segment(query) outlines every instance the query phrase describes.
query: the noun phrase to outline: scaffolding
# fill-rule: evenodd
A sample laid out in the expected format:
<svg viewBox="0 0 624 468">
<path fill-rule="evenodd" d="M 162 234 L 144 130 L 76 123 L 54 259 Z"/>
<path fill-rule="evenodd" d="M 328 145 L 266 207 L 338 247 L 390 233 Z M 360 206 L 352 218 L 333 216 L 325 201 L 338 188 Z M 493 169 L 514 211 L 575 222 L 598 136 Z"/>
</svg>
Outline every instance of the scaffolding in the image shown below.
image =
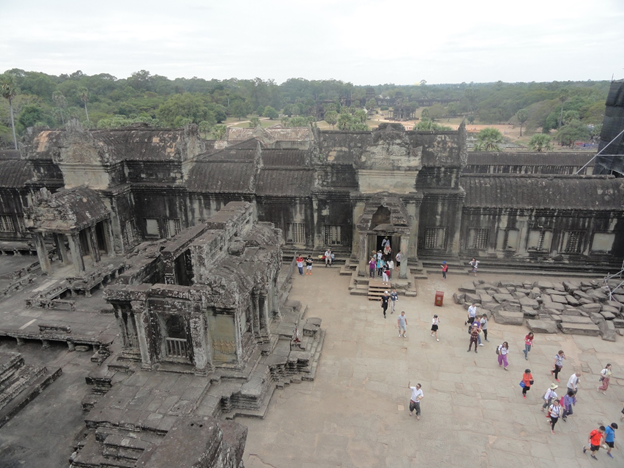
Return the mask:
<svg viewBox="0 0 624 468">
<path fill-rule="evenodd" d="M 621 289 L 621 292 L 624 293 L 624 262 L 623 260 L 621 268 L 619 272 L 614 274 L 605 276 L 604 281 L 604 287 L 608 292 L 610 301 L 614 300 L 612 295 L 619 289 Z M 619 279 L 619 283 L 614 287 L 612 289 L 610 281 L 615 278 Z"/>
</svg>

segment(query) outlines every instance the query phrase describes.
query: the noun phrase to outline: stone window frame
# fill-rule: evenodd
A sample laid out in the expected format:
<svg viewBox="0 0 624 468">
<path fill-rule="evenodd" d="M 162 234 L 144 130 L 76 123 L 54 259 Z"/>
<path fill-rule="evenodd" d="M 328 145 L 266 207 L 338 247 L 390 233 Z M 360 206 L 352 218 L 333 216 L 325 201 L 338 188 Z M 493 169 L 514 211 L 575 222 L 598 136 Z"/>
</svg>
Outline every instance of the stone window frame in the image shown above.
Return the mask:
<svg viewBox="0 0 624 468">
<path fill-rule="evenodd" d="M 5 233 L 16 233 L 16 224 L 12 215 L 8 214 L 2 214 L 0 217 L 0 232 Z"/>
<path fill-rule="evenodd" d="M 168 238 L 174 237 L 176 235 L 181 231 L 181 222 L 179 218 L 167 218 L 166 221 L 167 230 Z M 173 225 L 173 230 L 172 228 Z"/>
<path fill-rule="evenodd" d="M 324 225 L 324 241 L 326 246 L 342 246 L 343 244 L 342 236 L 344 229 L 344 225 Z M 332 234 L 332 230 L 334 231 Z"/>
<path fill-rule="evenodd" d="M 441 250 L 445 249 L 446 245 L 446 227 L 426 227 L 425 230 L 423 244 L 423 248 L 427 250 Z"/>
<path fill-rule="evenodd" d="M 527 244 L 526 250 L 530 252 L 549 252 L 552 248 L 552 243 L 554 234 L 553 229 L 529 229 L 527 237 Z M 539 232 L 539 238 L 538 242 L 537 247 L 533 247 L 529 246 L 531 232 Z M 544 248 L 544 243 L 548 240 L 548 248 Z M 549 236 L 549 239 L 546 238 Z"/>
<path fill-rule="evenodd" d="M 302 245 L 306 245 L 306 234 L 305 223 L 287 223 L 286 236 L 286 244 Z"/>
<path fill-rule="evenodd" d="M 145 237 L 148 238 L 156 239 L 161 238 L 160 220 L 157 218 L 144 218 L 145 233 Z M 158 232 L 155 234 L 150 233 L 149 224 L 150 220 L 156 223 L 156 225 Z"/>
<path fill-rule="evenodd" d="M 506 228 L 504 229 L 499 229 L 497 235 L 497 243 L 496 248 L 500 251 L 517 251 L 520 244 L 520 233 L 519 229 L 513 228 Z M 516 246 L 510 245 L 510 233 L 515 233 L 516 238 L 515 245 Z M 499 246 L 499 239 L 501 244 Z M 502 239 L 500 238 L 502 233 Z"/>
<path fill-rule="evenodd" d="M 570 254 L 581 254 L 583 245 L 585 232 L 581 230 L 572 230 L 570 231 L 564 231 L 563 241 L 563 253 Z"/>
<path fill-rule="evenodd" d="M 489 244 L 490 228 L 473 227 L 468 229 L 468 250 L 486 250 L 489 248 Z"/>
</svg>

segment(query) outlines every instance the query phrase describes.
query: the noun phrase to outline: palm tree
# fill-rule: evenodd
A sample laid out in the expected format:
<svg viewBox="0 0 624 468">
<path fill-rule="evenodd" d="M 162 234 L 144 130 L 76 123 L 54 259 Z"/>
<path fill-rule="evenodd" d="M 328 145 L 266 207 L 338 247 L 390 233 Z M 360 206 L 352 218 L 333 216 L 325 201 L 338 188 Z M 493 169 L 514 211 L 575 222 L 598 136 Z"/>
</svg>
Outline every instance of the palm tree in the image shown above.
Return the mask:
<svg viewBox="0 0 624 468">
<path fill-rule="evenodd" d="M 62 125 L 64 125 L 64 110 L 67 104 L 67 101 L 64 95 L 59 91 L 54 91 L 53 95 L 52 93 L 52 98 L 58 109 L 58 114 L 61 118 L 62 122 Z"/>
<path fill-rule="evenodd" d="M 78 90 L 78 91 L 81 101 L 83 102 L 87 120 L 88 123 L 89 121 L 89 117 L 87 107 L 87 103 L 89 100 L 89 92 L 87 88 L 83 87 Z"/>
<path fill-rule="evenodd" d="M 18 149 L 16 136 L 15 129 L 13 109 L 12 102 L 13 98 L 17 95 L 17 86 L 14 77 L 10 75 L 5 75 L 0 81 L 0 93 L 2 97 L 8 100 L 10 109 L 10 116 L 15 149 Z"/>
<path fill-rule="evenodd" d="M 520 109 L 516 114 L 517 119 L 520 124 L 520 132 L 519 136 L 522 137 L 522 128 L 524 124 L 528 119 L 528 114 L 526 110 L 524 109 Z"/>
</svg>

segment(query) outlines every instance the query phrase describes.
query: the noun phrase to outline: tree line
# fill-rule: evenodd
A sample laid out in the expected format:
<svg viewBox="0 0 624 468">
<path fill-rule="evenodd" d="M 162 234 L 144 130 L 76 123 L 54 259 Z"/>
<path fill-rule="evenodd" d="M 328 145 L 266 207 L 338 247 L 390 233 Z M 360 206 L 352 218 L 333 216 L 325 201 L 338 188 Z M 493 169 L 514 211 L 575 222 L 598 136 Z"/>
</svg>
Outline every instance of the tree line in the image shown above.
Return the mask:
<svg viewBox="0 0 624 468">
<path fill-rule="evenodd" d="M 554 130 L 562 144 L 591 137 L 602 122 L 609 82 L 605 81 L 534 83 L 472 83 L 429 85 L 424 82 L 409 87 L 386 84 L 375 86 L 358 86 L 338 80 L 307 80 L 295 77 L 279 84 L 273 80 L 253 79 L 208 80 L 196 77 L 171 79 L 142 70 L 126 78 L 117 78 L 109 74 L 88 75 L 78 71 L 71 74 L 51 75 L 43 73 L 12 69 L 0 74 L 0 147 L 13 146 L 13 131 L 17 139 L 31 126 L 63 127 L 69 119 L 77 119 L 89 128 L 116 128 L 135 123 L 145 123 L 158 127 L 182 127 L 190 123 L 198 124 L 205 137 L 216 137 L 224 131 L 222 126 L 228 118 L 245 119 L 251 116 L 280 120 L 286 125 L 304 125 L 321 118 L 334 128 L 345 130 L 367 130 L 366 117 L 377 109 L 386 110 L 393 105 L 411 106 L 415 109 L 422 100 L 452 100 L 446 104 L 435 103 L 423 111 L 423 118 L 416 128 L 427 130 L 444 129 L 440 121 L 445 118 L 464 116 L 470 122 L 491 123 L 514 122 L 531 131 L 541 128 L 544 134 Z"/>
</svg>

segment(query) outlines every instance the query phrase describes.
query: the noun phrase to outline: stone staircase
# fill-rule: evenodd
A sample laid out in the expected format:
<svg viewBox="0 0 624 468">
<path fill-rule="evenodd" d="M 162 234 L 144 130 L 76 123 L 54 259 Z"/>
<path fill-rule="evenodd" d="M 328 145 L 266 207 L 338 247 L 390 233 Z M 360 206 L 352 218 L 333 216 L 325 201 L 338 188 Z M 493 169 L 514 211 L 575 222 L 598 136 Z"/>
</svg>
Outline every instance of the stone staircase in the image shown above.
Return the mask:
<svg viewBox="0 0 624 468">
<path fill-rule="evenodd" d="M 390 291 L 393 285 L 389 282 L 385 282 L 381 280 L 374 279 L 370 279 L 368 285 L 368 295 L 367 293 L 368 300 L 379 301 L 382 296 L 384 295 L 385 291 Z"/>
<path fill-rule="evenodd" d="M 37 367 L 26 365 L 22 356 L 18 353 L 0 353 L 0 428 L 63 373 L 60 367 L 51 374 L 46 367 Z"/>
</svg>

